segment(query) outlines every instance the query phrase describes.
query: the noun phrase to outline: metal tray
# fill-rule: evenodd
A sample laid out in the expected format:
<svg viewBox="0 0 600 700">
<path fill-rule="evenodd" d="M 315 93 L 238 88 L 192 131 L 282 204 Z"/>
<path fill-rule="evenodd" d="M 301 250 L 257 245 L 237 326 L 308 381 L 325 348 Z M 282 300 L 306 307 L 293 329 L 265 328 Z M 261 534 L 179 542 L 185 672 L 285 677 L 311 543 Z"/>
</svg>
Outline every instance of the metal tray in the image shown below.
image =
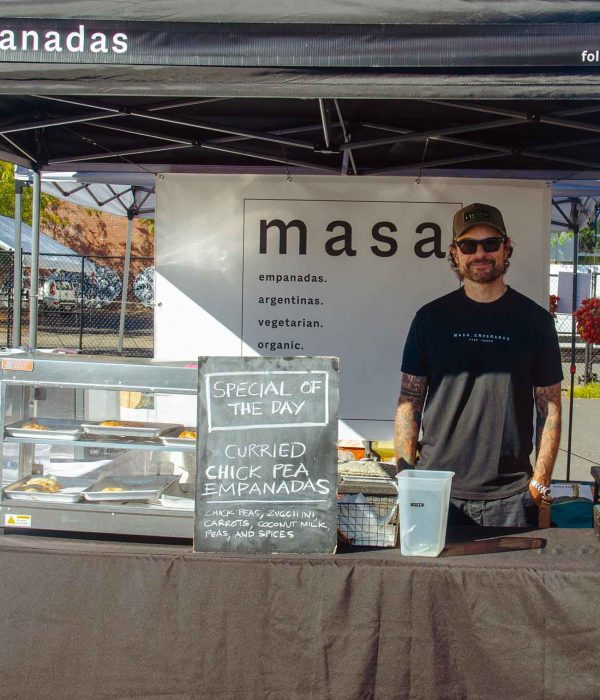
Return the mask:
<svg viewBox="0 0 600 700">
<path fill-rule="evenodd" d="M 37 439 L 41 442 L 54 439 L 67 440 L 77 440 L 81 435 L 81 426 L 80 422 L 68 419 L 48 418 L 37 418 L 27 418 L 5 426 L 5 434 L 10 437 L 33 438 Z M 47 430 L 38 430 L 22 427 L 28 423 L 32 423 L 42 425 L 48 428 Z"/>
<path fill-rule="evenodd" d="M 193 444 L 197 441 L 193 438 L 181 438 L 177 436 L 183 431 L 190 431 L 197 432 L 197 427 L 183 427 L 169 432 L 160 436 L 160 440 L 162 444 L 173 446 L 188 446 Z"/>
<path fill-rule="evenodd" d="M 165 489 L 160 498 L 160 502 L 163 507 L 167 508 L 185 510 L 195 510 L 195 489 L 194 484 L 186 483 L 183 484 L 178 481 L 173 482 Z"/>
<path fill-rule="evenodd" d="M 5 487 L 4 492 L 4 496 L 9 499 L 16 500 L 34 501 L 56 503 L 74 503 L 80 500 L 82 492 L 94 484 L 94 479 L 75 477 L 54 477 L 64 488 L 57 492 L 51 493 L 41 491 L 37 492 L 29 492 L 24 490 L 31 479 L 38 475 L 31 475 Z M 48 477 L 52 475 L 44 475 Z"/>
<path fill-rule="evenodd" d="M 179 475 L 170 475 L 166 476 L 158 475 L 138 476 L 114 476 L 101 478 L 82 493 L 85 500 L 92 501 L 124 501 L 158 499 L 162 493 L 170 484 L 179 479 Z M 122 491 L 103 491 L 107 488 L 122 488 Z"/>
<path fill-rule="evenodd" d="M 123 425 L 113 426 L 104 426 L 97 422 L 90 422 L 82 423 L 81 427 L 86 434 L 116 437 L 125 437 L 156 438 L 167 432 L 180 431 L 184 428 L 182 424 L 124 421 Z"/>
</svg>

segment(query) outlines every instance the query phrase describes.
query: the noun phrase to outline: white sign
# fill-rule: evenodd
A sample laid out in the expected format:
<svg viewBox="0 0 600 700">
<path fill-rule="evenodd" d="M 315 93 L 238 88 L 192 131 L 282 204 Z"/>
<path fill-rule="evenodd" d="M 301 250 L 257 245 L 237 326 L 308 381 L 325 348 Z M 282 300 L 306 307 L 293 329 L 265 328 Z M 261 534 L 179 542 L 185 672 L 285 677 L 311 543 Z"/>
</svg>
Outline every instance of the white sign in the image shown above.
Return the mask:
<svg viewBox="0 0 600 700">
<path fill-rule="evenodd" d="M 409 178 L 302 176 L 289 183 L 281 176 L 225 176 L 167 175 L 157 183 L 156 256 L 156 356 L 160 359 L 187 359 L 202 355 L 323 355 L 340 357 L 340 437 L 390 440 L 400 383 L 400 367 L 403 345 L 413 315 L 421 305 L 459 286 L 446 260 L 453 214 L 462 206 L 477 201 L 498 205 L 516 245 L 506 282 L 547 307 L 550 191 L 542 182 L 453 179 L 423 179 L 419 185 Z"/>
<path fill-rule="evenodd" d="M 4 514 L 4 527 L 25 527 L 30 528 L 32 519 L 31 515 L 25 514 Z"/>
<path fill-rule="evenodd" d="M 573 310 L 573 283 L 574 277 L 572 272 L 560 270 L 558 274 L 558 284 L 557 295 L 559 298 L 557 304 L 557 313 L 571 314 Z M 578 309 L 581 305 L 582 300 L 591 297 L 591 290 L 592 274 L 589 272 L 577 272 L 577 301 L 576 308 Z"/>
</svg>

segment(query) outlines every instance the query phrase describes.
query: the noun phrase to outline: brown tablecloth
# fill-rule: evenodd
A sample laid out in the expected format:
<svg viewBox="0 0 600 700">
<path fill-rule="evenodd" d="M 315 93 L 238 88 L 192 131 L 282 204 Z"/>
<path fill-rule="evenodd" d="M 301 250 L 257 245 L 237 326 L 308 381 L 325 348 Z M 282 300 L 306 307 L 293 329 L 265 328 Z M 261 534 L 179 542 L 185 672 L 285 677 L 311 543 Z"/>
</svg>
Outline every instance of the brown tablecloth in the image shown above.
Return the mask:
<svg viewBox="0 0 600 700">
<path fill-rule="evenodd" d="M 0 698 L 166 698 L 173 700 L 197 698 L 266 699 L 271 700 L 388 698 L 598 698 L 600 694 L 600 545 L 591 530 L 550 530 L 530 533 L 548 540 L 545 549 L 431 559 L 402 557 L 399 550 L 369 550 L 325 556 L 239 556 L 193 555 L 189 546 L 104 542 L 12 535 L 0 536 L 0 640 Z"/>
</svg>

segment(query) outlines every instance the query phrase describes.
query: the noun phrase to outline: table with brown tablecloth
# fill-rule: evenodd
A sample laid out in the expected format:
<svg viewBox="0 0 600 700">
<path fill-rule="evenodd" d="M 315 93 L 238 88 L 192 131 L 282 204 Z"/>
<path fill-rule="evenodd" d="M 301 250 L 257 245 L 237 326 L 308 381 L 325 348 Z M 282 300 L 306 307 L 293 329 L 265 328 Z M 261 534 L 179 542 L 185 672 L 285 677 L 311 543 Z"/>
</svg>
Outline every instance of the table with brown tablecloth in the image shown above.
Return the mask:
<svg viewBox="0 0 600 700">
<path fill-rule="evenodd" d="M 167 698 L 171 700 L 194 698 L 268 699 L 272 700 L 336 698 L 596 698 L 600 696 L 600 627 L 596 618 L 600 605 L 600 544 L 591 530 L 552 530 L 528 533 L 547 540 L 543 549 L 427 559 L 402 557 L 398 549 L 349 551 L 329 556 L 284 555 L 262 556 L 195 555 L 188 544 L 147 544 L 5 534 L 0 539 L 0 589 L 2 596 L 0 662 L 0 698 Z"/>
</svg>

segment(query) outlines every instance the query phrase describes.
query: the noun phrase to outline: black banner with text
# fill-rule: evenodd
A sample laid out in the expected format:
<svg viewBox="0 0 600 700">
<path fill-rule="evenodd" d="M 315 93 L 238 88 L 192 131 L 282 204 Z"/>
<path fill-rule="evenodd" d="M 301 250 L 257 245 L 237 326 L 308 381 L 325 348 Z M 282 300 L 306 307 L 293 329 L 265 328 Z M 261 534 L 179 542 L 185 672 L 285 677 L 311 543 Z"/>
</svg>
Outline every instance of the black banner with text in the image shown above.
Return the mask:
<svg viewBox="0 0 600 700">
<path fill-rule="evenodd" d="M 480 25 L 428 24 L 197 23 L 177 22 L 114 21 L 83 19 L 0 18 L 0 62 L 72 63 L 238 67 L 359 68 L 380 69 L 413 68 L 423 69 L 554 67 L 592 67 L 600 63 L 600 24 L 484 24 Z"/>
</svg>

